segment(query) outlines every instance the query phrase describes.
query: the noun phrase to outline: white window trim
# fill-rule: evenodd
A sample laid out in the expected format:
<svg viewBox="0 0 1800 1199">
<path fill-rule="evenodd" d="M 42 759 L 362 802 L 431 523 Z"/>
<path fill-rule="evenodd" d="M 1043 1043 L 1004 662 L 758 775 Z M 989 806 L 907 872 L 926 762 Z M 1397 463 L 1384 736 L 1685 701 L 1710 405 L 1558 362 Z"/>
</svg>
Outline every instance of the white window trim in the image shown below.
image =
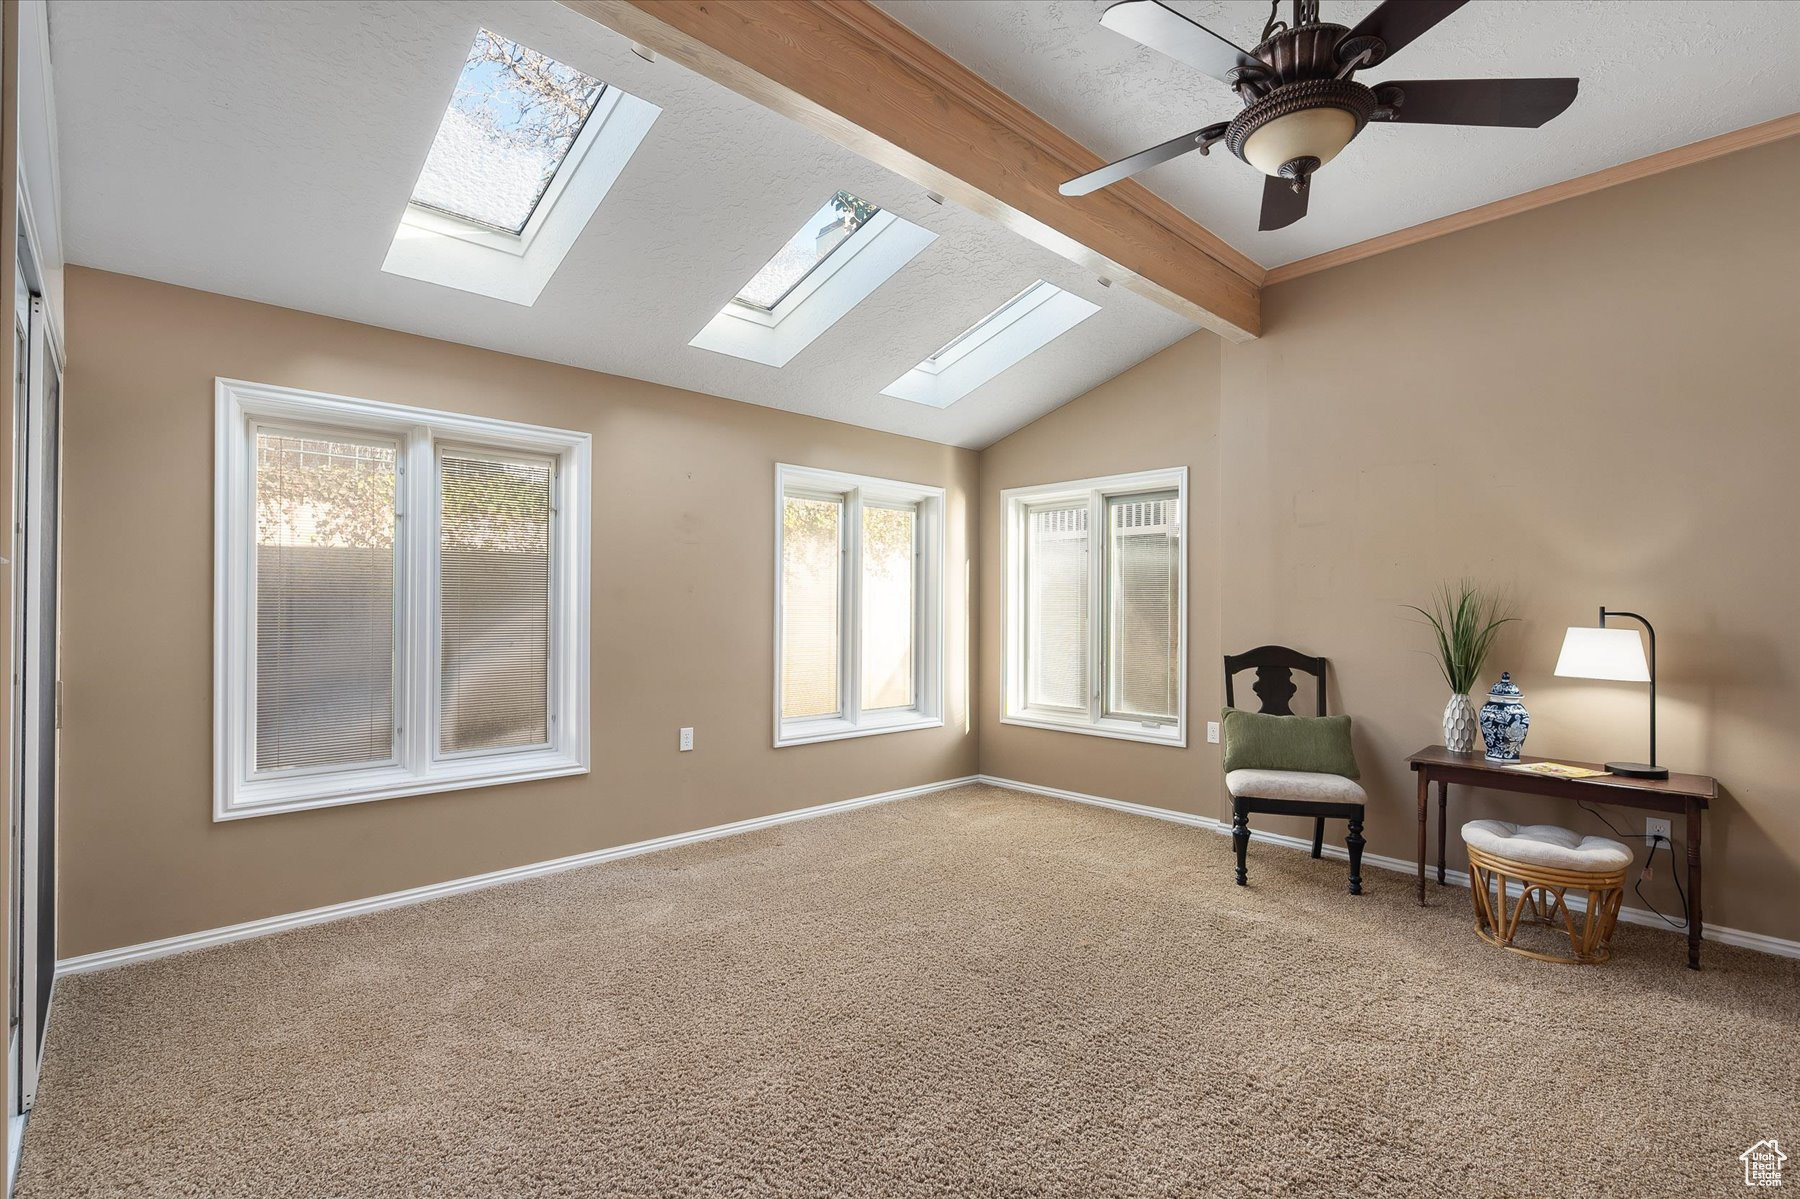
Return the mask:
<svg viewBox="0 0 1800 1199">
<path fill-rule="evenodd" d="M 962 333 L 937 356 L 923 361 L 882 390 L 883 395 L 940 408 L 947 408 L 1032 355 L 1100 310 L 1099 306 L 1081 297 L 1040 280 Z"/>
<path fill-rule="evenodd" d="M 782 367 L 868 297 L 931 243 L 937 235 L 884 210 L 867 220 L 807 276 L 773 311 L 765 313 L 732 298 L 690 342 L 691 346 L 774 367 Z"/>
<path fill-rule="evenodd" d="M 776 748 L 943 726 L 943 603 L 945 536 L 945 492 L 944 488 L 778 463 L 774 496 L 774 573 L 773 743 Z M 826 492 L 846 497 L 842 521 L 838 681 L 840 713 L 831 717 L 782 718 L 784 502 L 789 492 Z M 915 706 L 862 713 L 860 645 L 861 515 L 863 502 L 917 505 L 916 542 Z"/>
<path fill-rule="evenodd" d="M 1187 517 L 1187 468 L 1181 467 L 1002 490 L 1002 600 L 1001 723 L 1181 747 L 1187 746 L 1188 568 L 1190 528 Z M 1105 508 L 1108 498 L 1174 490 L 1183 539 L 1179 565 L 1180 602 L 1178 635 L 1179 687 L 1176 720 L 1171 724 L 1148 729 L 1141 722 L 1106 716 L 1104 708 L 1106 687 L 1105 658 L 1109 624 L 1104 559 L 1108 537 Z M 1026 706 L 1024 635 L 1026 513 L 1033 505 L 1084 500 L 1089 506 L 1090 549 L 1088 666 L 1090 690 L 1087 712 L 1065 712 Z"/>
<path fill-rule="evenodd" d="M 591 437 L 582 433 L 221 378 L 216 380 L 214 659 L 214 821 L 228 820 L 589 772 L 589 614 Z M 414 521 L 410 532 L 397 535 L 396 608 L 411 615 L 395 628 L 396 761 L 391 765 L 339 768 L 263 778 L 254 776 L 254 486 L 254 425 L 265 422 L 376 435 L 398 440 L 397 489 L 401 521 Z M 546 747 L 447 757 L 437 752 L 436 663 L 437 453 L 445 447 L 520 453 L 554 460 L 550 681 L 551 740 Z"/>
<path fill-rule="evenodd" d="M 661 112 L 659 107 L 607 84 L 578 136 L 522 232 L 516 236 L 408 202 L 382 265 L 382 271 L 526 306 L 533 305 L 634 154 Z"/>
</svg>

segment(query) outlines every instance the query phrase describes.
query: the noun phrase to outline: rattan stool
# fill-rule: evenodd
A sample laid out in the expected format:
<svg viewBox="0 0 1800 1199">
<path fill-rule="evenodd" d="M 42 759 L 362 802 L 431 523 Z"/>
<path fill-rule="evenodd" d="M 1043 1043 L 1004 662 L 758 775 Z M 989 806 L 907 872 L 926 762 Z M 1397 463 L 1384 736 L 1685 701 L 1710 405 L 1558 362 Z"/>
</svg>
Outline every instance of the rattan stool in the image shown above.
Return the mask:
<svg viewBox="0 0 1800 1199">
<path fill-rule="evenodd" d="M 1553 962 L 1588 964 L 1606 961 L 1622 900 L 1625 877 L 1633 857 L 1622 843 L 1549 825 L 1520 826 L 1505 821 L 1479 820 L 1465 824 L 1462 833 L 1471 867 L 1471 890 L 1478 936 L 1485 941 L 1524 956 Z M 1524 948 L 1513 942 L 1522 925 L 1543 925 L 1567 932 L 1572 953 L 1565 956 Z M 1586 909 L 1579 924 L 1567 903 L 1567 891 L 1585 892 Z M 1508 883 L 1517 883 L 1521 892 L 1515 902 L 1509 901 Z"/>
</svg>

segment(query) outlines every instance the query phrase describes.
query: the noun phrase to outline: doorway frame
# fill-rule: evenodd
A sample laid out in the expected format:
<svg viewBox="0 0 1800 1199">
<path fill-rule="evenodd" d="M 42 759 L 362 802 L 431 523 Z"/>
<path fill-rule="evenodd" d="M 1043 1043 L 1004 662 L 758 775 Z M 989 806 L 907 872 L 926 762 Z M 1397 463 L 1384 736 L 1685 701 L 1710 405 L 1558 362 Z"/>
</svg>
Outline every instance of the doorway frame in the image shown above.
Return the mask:
<svg viewBox="0 0 1800 1199">
<path fill-rule="evenodd" d="M 37 1003 L 42 955 L 40 889 L 44 831 L 40 826 L 41 807 L 34 801 L 44 765 L 32 751 L 40 743 L 45 719 L 60 730 L 60 612 L 62 461 L 61 413 L 65 359 L 62 335 L 46 299 L 36 241 L 28 222 L 20 222 L 15 305 L 15 332 L 22 323 L 26 341 L 13 389 L 14 526 L 10 545 L 13 672 L 8 777 L 13 829 L 8 919 L 15 919 L 8 979 L 17 979 L 18 1023 L 12 1026 L 9 1009 L 8 1074 L 11 1097 L 7 1112 L 8 1150 L 6 1192 L 10 1194 L 28 1116 L 35 1099 L 54 996 L 55 966 L 51 965 L 50 996 L 40 1016 Z M 39 557 L 48 541 L 56 544 L 56 575 L 50 585 L 55 610 L 47 609 L 37 581 Z M 39 675 L 45 618 L 54 619 L 57 636 L 51 651 L 51 699 L 46 709 Z M 58 413 L 54 447 L 48 445 L 46 383 L 55 375 Z M 59 805 L 59 744 L 50 765 L 53 812 Z M 56 899 L 50 896 L 51 962 L 55 962 Z M 54 815 L 50 836 L 54 855 Z M 47 476 L 54 491 L 43 489 Z"/>
</svg>

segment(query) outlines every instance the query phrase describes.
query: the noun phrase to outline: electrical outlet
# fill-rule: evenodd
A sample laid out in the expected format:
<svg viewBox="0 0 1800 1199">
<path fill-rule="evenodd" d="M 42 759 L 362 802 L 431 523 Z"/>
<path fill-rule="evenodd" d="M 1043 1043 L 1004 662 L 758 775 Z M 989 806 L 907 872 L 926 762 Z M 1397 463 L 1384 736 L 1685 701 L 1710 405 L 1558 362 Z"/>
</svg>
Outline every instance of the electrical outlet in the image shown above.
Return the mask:
<svg viewBox="0 0 1800 1199">
<path fill-rule="evenodd" d="M 1209 721 L 1206 726 L 1208 743 L 1219 744 L 1221 737 L 1221 729 L 1220 722 L 1213 721 Z"/>
<path fill-rule="evenodd" d="M 1664 841 L 1672 843 L 1671 828 L 1671 820 L 1663 818 L 1646 818 L 1645 837 L 1645 845 L 1654 847 L 1659 837 Z"/>
<path fill-rule="evenodd" d="M 694 730 L 690 727 L 684 727 L 679 730 L 679 751 L 684 752 L 692 751 L 694 747 Z"/>
</svg>

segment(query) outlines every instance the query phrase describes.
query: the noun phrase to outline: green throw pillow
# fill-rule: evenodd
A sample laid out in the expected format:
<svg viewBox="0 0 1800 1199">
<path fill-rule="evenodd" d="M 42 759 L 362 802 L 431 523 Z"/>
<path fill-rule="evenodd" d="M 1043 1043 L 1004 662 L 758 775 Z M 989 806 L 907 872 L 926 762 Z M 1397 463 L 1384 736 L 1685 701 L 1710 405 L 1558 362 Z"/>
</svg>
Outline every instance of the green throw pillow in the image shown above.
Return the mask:
<svg viewBox="0 0 1800 1199">
<path fill-rule="evenodd" d="M 1313 717 L 1268 715 L 1230 708 L 1223 710 L 1224 770 L 1253 769 L 1329 773 L 1353 779 L 1360 778 L 1351 743 L 1351 720 L 1349 716 Z"/>
</svg>

